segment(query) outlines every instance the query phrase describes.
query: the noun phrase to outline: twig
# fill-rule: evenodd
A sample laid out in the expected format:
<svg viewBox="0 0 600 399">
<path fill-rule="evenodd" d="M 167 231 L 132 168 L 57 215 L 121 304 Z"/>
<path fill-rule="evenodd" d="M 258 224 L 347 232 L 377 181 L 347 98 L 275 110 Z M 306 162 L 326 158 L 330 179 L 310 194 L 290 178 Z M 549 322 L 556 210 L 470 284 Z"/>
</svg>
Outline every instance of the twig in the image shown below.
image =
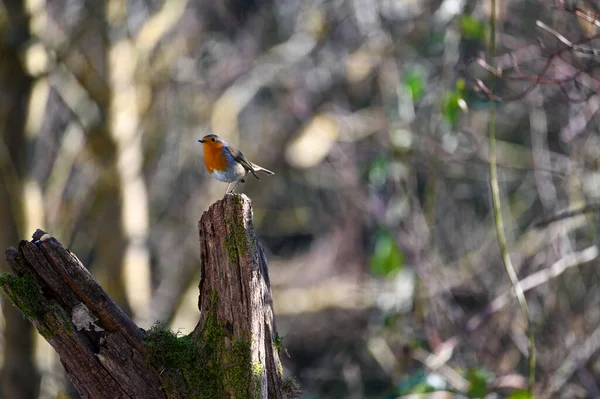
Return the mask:
<svg viewBox="0 0 600 399">
<path fill-rule="evenodd" d="M 598 35 L 588 37 L 576 43 L 572 42 L 559 32 L 540 21 L 536 21 L 537 26 L 549 33 L 566 46 L 566 47 L 553 51 L 548 50 L 540 39 L 539 44 L 541 49 L 549 53 L 546 63 L 540 72 L 535 75 L 529 75 L 523 74 L 514 58 L 511 67 L 515 70 L 516 76 L 507 76 L 503 75 L 503 69 L 495 68 L 483 59 L 478 59 L 476 63 L 494 76 L 506 80 L 511 80 L 531 82 L 532 84 L 519 93 L 510 97 L 501 97 L 496 95 L 493 90 L 486 86 L 481 79 L 475 79 L 475 85 L 474 89 L 481 91 L 487 95 L 490 100 L 503 103 L 517 101 L 523 99 L 539 85 L 553 84 L 557 84 L 570 102 L 586 102 L 594 93 L 587 94 L 584 98 L 574 99 L 567 93 L 562 84 L 574 81 L 579 77 L 582 71 L 578 71 L 573 75 L 562 78 L 553 78 L 545 76 L 550 69 L 556 57 L 560 56 L 564 51 L 571 51 L 591 55 L 600 55 L 600 49 L 582 45 L 581 43 L 588 42 L 600 36 Z M 592 21 L 590 17 L 580 12 L 575 11 L 577 15 L 595 24 L 596 26 L 600 26 L 600 22 L 596 20 Z"/>
<path fill-rule="evenodd" d="M 554 36 L 561 42 L 569 47 L 573 47 L 574 46 L 572 42 L 570 41 L 556 30 L 548 26 L 544 23 L 541 21 L 537 20 L 536 25 L 549 33 Z"/>
<path fill-rule="evenodd" d="M 535 349 L 534 338 L 531 326 L 530 316 L 526 300 L 524 293 L 511 260 L 504 232 L 503 221 L 501 210 L 499 189 L 496 160 L 495 135 L 495 101 L 491 101 L 489 107 L 489 124 L 488 128 L 489 138 L 490 183 L 492 195 L 492 200 L 494 219 L 496 227 L 496 231 L 502 259 L 506 271 L 520 306 L 522 314 L 527 321 L 527 332 L 529 344 L 529 382 L 528 387 L 530 395 L 532 395 L 535 381 Z M 495 36 L 496 12 L 496 0 L 491 0 L 490 27 L 490 58 L 494 59 L 496 51 Z M 491 76 L 490 90 L 493 94 L 495 82 L 495 76 Z"/>
<path fill-rule="evenodd" d="M 587 22 L 591 23 L 597 27 L 600 27 L 600 21 L 594 16 L 590 16 L 589 13 L 578 8 L 576 8 L 572 11 L 574 11 L 575 15 L 581 18 L 586 20 Z"/>
<path fill-rule="evenodd" d="M 543 228 L 555 222 L 587 213 L 600 211 L 600 204 L 592 204 L 579 209 L 577 209 L 564 211 L 545 219 L 537 222 L 533 225 L 535 229 L 536 228 Z"/>
<path fill-rule="evenodd" d="M 555 37 L 562 43 L 573 50 L 573 51 L 585 54 L 596 55 L 600 55 L 600 49 L 595 49 L 590 47 L 578 45 L 575 44 L 570 41 L 564 36 L 554 29 L 548 26 L 541 21 L 536 21 L 536 25 L 549 33 Z"/>
</svg>

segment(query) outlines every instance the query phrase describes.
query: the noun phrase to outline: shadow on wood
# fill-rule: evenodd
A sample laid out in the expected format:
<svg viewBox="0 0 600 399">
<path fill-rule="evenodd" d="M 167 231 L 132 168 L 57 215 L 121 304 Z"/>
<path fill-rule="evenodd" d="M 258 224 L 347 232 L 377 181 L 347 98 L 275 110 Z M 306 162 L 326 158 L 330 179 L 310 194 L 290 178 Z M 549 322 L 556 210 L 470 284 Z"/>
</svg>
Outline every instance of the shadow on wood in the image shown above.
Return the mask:
<svg viewBox="0 0 600 399">
<path fill-rule="evenodd" d="M 292 379 L 284 380 L 278 354 L 279 340 L 276 331 L 266 262 L 263 251 L 254 234 L 250 199 L 243 195 L 229 194 L 205 211 L 199 223 L 202 270 L 199 299 L 200 321 L 190 336 L 180 336 L 159 325 L 146 332 L 136 326 L 112 300 L 75 256 L 56 240 L 40 230 L 34 233 L 33 242 L 22 241 L 17 249 L 11 247 L 5 251 L 12 273 L 0 275 L 0 287 L 58 353 L 70 379 L 83 398 L 278 398 L 297 397 L 300 391 Z"/>
</svg>

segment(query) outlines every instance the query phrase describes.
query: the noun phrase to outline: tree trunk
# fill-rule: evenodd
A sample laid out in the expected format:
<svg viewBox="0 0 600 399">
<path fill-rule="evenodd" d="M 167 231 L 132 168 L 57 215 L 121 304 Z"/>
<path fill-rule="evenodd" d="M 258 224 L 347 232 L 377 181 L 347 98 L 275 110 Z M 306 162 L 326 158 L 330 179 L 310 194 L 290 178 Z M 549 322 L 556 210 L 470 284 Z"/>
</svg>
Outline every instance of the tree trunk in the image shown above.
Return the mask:
<svg viewBox="0 0 600 399">
<path fill-rule="evenodd" d="M 190 336 L 180 336 L 158 325 L 146 332 L 136 326 L 102 289 L 73 253 L 62 247 L 58 241 L 39 229 L 33 236 L 34 242 L 22 241 L 18 250 L 10 248 L 5 252 L 13 273 L 0 275 L 0 286 L 14 303 L 58 353 L 72 382 L 83 398 L 273 398 L 296 397 L 300 392 L 291 380 L 284 381 L 278 354 L 279 340 L 276 333 L 266 262 L 263 251 L 254 234 L 250 201 L 245 195 L 229 194 L 209 208 L 199 222 L 202 266 L 199 301 L 200 321 Z"/>
<path fill-rule="evenodd" d="M 224 334 L 227 351 L 244 344 L 249 347 L 254 391 L 263 393 L 263 398 L 283 398 L 282 385 L 282 370 L 276 346 L 277 339 L 267 266 L 263 250 L 254 233 L 251 204 L 247 197 L 242 195 L 228 194 L 223 200 L 212 205 L 199 221 L 201 259 L 201 271 L 199 307 L 201 313 L 200 320 L 192 335 L 201 341 L 211 321 L 212 311 L 219 325 L 225 326 Z M 226 386 L 226 390 L 233 390 L 234 386 Z M 238 388 L 246 389 L 245 383 Z"/>
</svg>

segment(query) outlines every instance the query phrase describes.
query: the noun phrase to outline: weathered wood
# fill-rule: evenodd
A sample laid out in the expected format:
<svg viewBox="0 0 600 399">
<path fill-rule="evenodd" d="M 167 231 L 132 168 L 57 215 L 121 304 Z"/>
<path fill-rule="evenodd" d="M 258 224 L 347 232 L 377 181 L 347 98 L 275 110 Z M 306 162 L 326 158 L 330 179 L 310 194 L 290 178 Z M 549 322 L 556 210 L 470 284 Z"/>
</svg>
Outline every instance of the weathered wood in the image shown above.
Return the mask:
<svg viewBox="0 0 600 399">
<path fill-rule="evenodd" d="M 261 398 L 283 398 L 282 381 L 282 370 L 276 345 L 276 332 L 267 266 L 263 250 L 255 235 L 252 219 L 251 201 L 245 195 L 227 194 L 223 200 L 212 205 L 204 214 L 199 223 L 201 256 L 201 272 L 199 306 L 201 314 L 199 323 L 192 334 L 196 336 L 201 334 L 207 323 L 207 319 L 211 311 L 215 311 L 218 322 L 226 327 L 227 335 L 224 344 L 230 346 L 234 340 L 250 343 L 253 369 L 254 390 L 261 393 Z"/>
<path fill-rule="evenodd" d="M 8 248 L 6 255 L 12 274 L 0 275 L 0 286 L 22 312 L 48 341 L 59 355 L 69 377 L 83 398 L 136 398 L 143 399 L 166 398 L 291 398 L 299 396 L 297 385 L 291 380 L 283 381 L 266 261 L 263 251 L 254 234 L 250 201 L 245 195 L 229 194 L 205 211 L 199 223 L 202 270 L 199 299 L 200 321 L 190 336 L 178 336 L 159 325 L 146 332 L 137 327 L 103 290 L 74 254 L 67 250 L 55 239 L 38 229 L 33 237 L 34 242 L 22 241 L 18 249 Z"/>
<path fill-rule="evenodd" d="M 12 247 L 6 251 L 7 259 L 15 275 L 0 275 L 0 285 L 17 306 L 58 353 L 70 379 L 83 398 L 165 398 L 158 371 L 146 362 L 146 351 L 142 332 L 120 309 L 108 296 L 74 254 L 65 249 L 56 239 L 44 235 L 39 229 L 34 235 L 35 242 L 21 241 L 18 252 Z"/>
</svg>

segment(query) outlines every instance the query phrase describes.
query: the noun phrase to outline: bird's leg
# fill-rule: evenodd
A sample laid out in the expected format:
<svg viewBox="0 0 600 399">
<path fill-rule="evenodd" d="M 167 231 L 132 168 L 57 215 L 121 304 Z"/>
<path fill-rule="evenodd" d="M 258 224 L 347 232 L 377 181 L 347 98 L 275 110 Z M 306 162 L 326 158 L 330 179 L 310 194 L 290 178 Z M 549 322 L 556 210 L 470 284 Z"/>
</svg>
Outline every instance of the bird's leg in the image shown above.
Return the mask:
<svg viewBox="0 0 600 399">
<path fill-rule="evenodd" d="M 234 186 L 231 191 L 233 193 L 238 184 L 242 181 L 244 180 L 242 179 L 240 180 L 238 180 Z"/>
<path fill-rule="evenodd" d="M 226 194 L 230 193 L 229 188 L 231 186 L 231 182 L 230 182 L 227 187 L 226 193 L 224 194 Z"/>
<path fill-rule="evenodd" d="M 248 172 L 246 172 L 246 174 L 239 180 L 238 180 L 232 189 L 231 191 L 232 193 L 240 182 L 243 183 L 245 183 L 245 177 L 247 176 Z"/>
</svg>

